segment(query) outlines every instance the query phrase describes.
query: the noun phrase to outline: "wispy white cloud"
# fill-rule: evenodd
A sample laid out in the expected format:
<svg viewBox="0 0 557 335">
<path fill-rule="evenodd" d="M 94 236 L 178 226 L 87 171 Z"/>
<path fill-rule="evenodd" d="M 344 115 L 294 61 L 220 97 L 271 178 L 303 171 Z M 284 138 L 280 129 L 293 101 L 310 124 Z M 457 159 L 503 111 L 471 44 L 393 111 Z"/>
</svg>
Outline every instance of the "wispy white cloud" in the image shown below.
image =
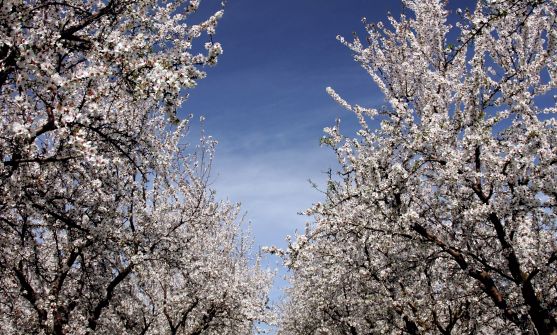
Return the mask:
<svg viewBox="0 0 557 335">
<path fill-rule="evenodd" d="M 301 147 L 240 155 L 229 154 L 218 156 L 215 162 L 215 175 L 213 187 L 217 190 L 219 197 L 242 203 L 242 208 L 246 213 L 246 219 L 250 221 L 258 245 L 285 245 L 284 239 L 286 234 L 293 234 L 295 230 L 304 230 L 304 224 L 309 218 L 296 214 L 308 208 L 315 202 L 321 200 L 322 194 L 313 188 L 307 180 L 310 179 L 318 184 L 324 185 L 326 177 L 323 172 L 335 164 L 332 153 L 316 144 L 314 148 Z"/>
</svg>

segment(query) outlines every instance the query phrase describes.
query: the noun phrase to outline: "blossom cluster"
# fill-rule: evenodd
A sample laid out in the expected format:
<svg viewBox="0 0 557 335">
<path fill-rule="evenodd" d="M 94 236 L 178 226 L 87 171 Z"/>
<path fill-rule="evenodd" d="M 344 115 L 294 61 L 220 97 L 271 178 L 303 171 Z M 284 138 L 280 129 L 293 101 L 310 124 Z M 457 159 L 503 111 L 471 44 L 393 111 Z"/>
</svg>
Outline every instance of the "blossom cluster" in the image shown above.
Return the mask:
<svg viewBox="0 0 557 335">
<path fill-rule="evenodd" d="M 185 136 L 191 119 L 179 120 L 175 112 L 197 81 L 205 77 L 204 66 L 215 65 L 223 49 L 211 40 L 223 11 L 200 20 L 199 0 L 78 0 L 47 1 L 29 0 L 0 2 L 0 206 L 0 334 L 250 334 L 256 322 L 267 318 L 266 299 L 270 277 L 250 255 L 249 240 L 238 224 L 238 205 L 217 201 L 207 183 L 215 142 L 205 137 L 197 147 L 188 146 Z"/>
<path fill-rule="evenodd" d="M 339 173 L 328 182 L 326 201 L 317 204 L 307 212 L 315 217 L 305 234 L 292 243 L 285 257 L 292 271 L 288 300 L 282 307 L 280 334 L 554 334 L 557 329 L 557 121 L 555 117 L 557 84 L 557 0 L 477 1 L 474 9 L 456 12 L 456 22 L 449 22 L 450 12 L 446 0 L 405 0 L 406 13 L 397 18 L 389 17 L 388 23 L 366 24 L 367 41 L 338 39 L 352 50 L 356 61 L 369 73 L 385 97 L 385 107 L 365 108 L 351 105 L 332 89 L 327 90 L 337 103 L 356 114 L 360 123 L 358 135 L 352 138 L 342 135 L 339 125 L 327 129 L 323 141 L 334 148 L 341 166 Z"/>
</svg>

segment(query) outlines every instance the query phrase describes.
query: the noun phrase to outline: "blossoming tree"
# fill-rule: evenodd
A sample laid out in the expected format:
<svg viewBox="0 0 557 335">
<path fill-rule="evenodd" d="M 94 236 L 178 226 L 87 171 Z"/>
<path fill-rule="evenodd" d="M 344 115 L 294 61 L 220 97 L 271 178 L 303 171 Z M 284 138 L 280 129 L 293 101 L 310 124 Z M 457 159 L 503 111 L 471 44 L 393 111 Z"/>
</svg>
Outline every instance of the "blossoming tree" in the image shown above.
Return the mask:
<svg viewBox="0 0 557 335">
<path fill-rule="evenodd" d="M 198 18 L 199 0 L 19 1 L 5 0 L 0 5 L 0 168 L 0 334 L 247 334 L 253 331 L 254 323 L 266 317 L 266 299 L 269 277 L 249 255 L 249 242 L 238 226 L 236 205 L 216 201 L 207 183 L 214 142 L 205 136 L 199 146 L 189 147 L 184 139 L 190 119 L 179 121 L 175 112 L 186 96 L 185 90 L 194 87 L 197 81 L 205 76 L 202 66 L 215 64 L 223 49 L 211 40 L 222 11 L 194 24 L 186 23 Z M 203 47 L 197 45 L 202 38 L 208 41 Z"/>
<path fill-rule="evenodd" d="M 323 141 L 334 148 L 342 168 L 328 183 L 326 200 L 307 211 L 316 218 L 303 235 L 291 242 L 286 257 L 292 272 L 292 287 L 288 290 L 289 300 L 283 307 L 281 334 L 381 334 L 385 333 L 434 334 L 557 334 L 557 123 L 555 118 L 557 85 L 557 0 L 478 1 L 473 10 L 450 12 L 444 0 L 408 0 L 403 3 L 409 12 L 399 18 L 389 17 L 389 24 L 366 24 L 367 44 L 356 37 L 351 43 L 342 39 L 385 96 L 388 105 L 380 108 L 366 108 L 351 105 L 329 88 L 328 93 L 342 106 L 355 113 L 360 122 L 360 129 L 354 138 L 343 136 L 338 125 L 329 129 Z M 457 22 L 453 27 L 449 22 L 449 16 Z"/>
</svg>

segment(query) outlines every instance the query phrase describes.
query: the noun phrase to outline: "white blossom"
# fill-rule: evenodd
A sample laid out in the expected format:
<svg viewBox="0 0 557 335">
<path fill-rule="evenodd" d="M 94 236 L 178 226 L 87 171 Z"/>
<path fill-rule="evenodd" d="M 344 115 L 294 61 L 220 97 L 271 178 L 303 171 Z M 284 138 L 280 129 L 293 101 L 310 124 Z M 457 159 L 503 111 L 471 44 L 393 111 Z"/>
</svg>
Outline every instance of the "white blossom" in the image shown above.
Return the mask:
<svg viewBox="0 0 557 335">
<path fill-rule="evenodd" d="M 64 1 L 7 0 L 0 3 L 0 160 L 0 334 L 252 334 L 256 323 L 271 318 L 267 305 L 270 276 L 250 253 L 250 240 L 240 227 L 238 205 L 215 200 L 215 192 L 208 187 L 209 172 L 214 150 L 214 141 L 205 137 L 197 147 L 187 145 L 186 130 L 191 118 L 179 120 L 175 113 L 185 99 L 184 90 L 192 87 L 205 76 L 203 66 L 216 64 L 222 49 L 218 42 L 210 42 L 205 53 L 194 57 L 192 49 L 203 50 L 203 42 L 210 39 L 223 13 L 219 11 L 205 20 L 197 12 L 199 0 L 155 1 L 150 0 Z M 189 25 L 191 15 L 195 15 L 196 25 Z"/>
<path fill-rule="evenodd" d="M 556 106 L 552 96 L 557 88 L 557 52 L 553 37 L 557 32 L 557 1 L 478 1 L 473 11 L 464 11 L 450 24 L 446 0 L 406 0 L 407 14 L 388 18 L 389 24 L 366 25 L 368 43 L 339 39 L 352 50 L 355 58 L 370 75 L 385 96 L 387 106 L 367 114 L 353 107 L 330 88 L 326 90 L 341 107 L 354 111 L 362 127 L 354 139 L 342 135 L 339 124 L 326 130 L 326 143 L 335 148 L 341 168 L 337 177 L 332 176 L 326 191 L 327 199 L 308 210 L 315 222 L 307 226 L 306 233 L 290 243 L 284 259 L 291 272 L 287 303 L 283 303 L 279 334 L 553 334 L 557 331 L 557 183 L 557 134 L 554 111 Z"/>
</svg>

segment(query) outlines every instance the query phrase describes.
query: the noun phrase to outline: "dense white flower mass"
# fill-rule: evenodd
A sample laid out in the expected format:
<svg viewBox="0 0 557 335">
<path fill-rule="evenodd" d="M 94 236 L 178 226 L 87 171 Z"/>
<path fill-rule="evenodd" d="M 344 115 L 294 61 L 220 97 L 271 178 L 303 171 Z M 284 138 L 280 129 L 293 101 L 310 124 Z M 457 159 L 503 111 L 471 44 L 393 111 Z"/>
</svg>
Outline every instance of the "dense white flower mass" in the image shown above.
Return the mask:
<svg viewBox="0 0 557 335">
<path fill-rule="evenodd" d="M 285 258 L 292 271 L 288 300 L 282 307 L 281 334 L 557 334 L 557 121 L 555 117 L 557 86 L 557 0 L 478 1 L 473 11 L 461 11 L 453 28 L 449 23 L 445 0 L 408 0 L 403 3 L 409 11 L 399 18 L 389 17 L 388 24 L 366 24 L 367 40 L 341 41 L 353 51 L 355 58 L 371 76 L 386 98 L 386 107 L 369 109 L 351 105 L 329 88 L 329 93 L 339 104 L 355 113 L 361 124 L 356 138 L 342 136 L 338 125 L 328 129 L 323 142 L 335 148 L 342 170 L 328 182 L 327 200 L 307 211 L 316 218 L 303 235 L 291 242 Z"/>
<path fill-rule="evenodd" d="M 205 75 L 202 66 L 215 64 L 222 51 L 220 44 L 199 42 L 214 33 L 222 11 L 193 25 L 189 24 L 201 1 L 132 0 L 66 0 L 60 1 L 4 0 L 0 5 L 0 180 L 0 334 L 250 334 L 256 321 L 267 319 L 266 302 L 270 278 L 249 255 L 249 240 L 241 230 L 237 221 L 238 206 L 216 201 L 207 183 L 215 142 L 204 137 L 199 146 L 187 146 L 184 138 L 190 120 L 177 120 L 176 110 L 185 98 L 184 89 L 191 88 Z"/>
</svg>

